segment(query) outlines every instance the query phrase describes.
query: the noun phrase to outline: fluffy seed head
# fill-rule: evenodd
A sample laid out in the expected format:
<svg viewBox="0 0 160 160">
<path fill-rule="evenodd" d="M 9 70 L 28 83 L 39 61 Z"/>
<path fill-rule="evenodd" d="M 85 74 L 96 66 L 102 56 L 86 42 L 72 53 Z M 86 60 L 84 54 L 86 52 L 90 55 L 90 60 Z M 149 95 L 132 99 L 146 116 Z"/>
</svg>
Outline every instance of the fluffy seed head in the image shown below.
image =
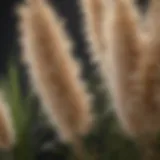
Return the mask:
<svg viewBox="0 0 160 160">
<path fill-rule="evenodd" d="M 74 137 L 82 135 L 87 133 L 90 128 L 92 117 L 90 110 L 90 96 L 87 94 L 85 84 L 81 81 L 80 72 L 80 66 L 76 62 L 72 54 L 73 45 L 67 34 L 66 34 L 63 22 L 61 19 L 46 1 L 40 0 L 33 0 L 33 2 L 29 1 L 28 5 L 21 6 L 19 11 L 20 17 L 20 23 L 22 51 L 24 56 L 25 63 L 27 64 L 32 84 L 43 105 L 43 109 L 45 110 L 49 117 L 51 123 L 56 127 L 59 134 L 62 140 L 69 142 L 71 142 Z"/>
</svg>

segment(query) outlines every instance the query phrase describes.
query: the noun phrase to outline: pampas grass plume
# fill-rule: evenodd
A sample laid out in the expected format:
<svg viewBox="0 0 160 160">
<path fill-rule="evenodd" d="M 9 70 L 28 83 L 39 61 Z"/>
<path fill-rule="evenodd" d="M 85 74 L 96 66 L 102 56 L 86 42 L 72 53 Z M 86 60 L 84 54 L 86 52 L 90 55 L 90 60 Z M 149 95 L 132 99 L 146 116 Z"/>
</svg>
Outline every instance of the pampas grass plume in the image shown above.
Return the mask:
<svg viewBox="0 0 160 160">
<path fill-rule="evenodd" d="M 104 31 L 106 34 L 106 41 L 108 58 L 106 62 L 110 68 L 107 72 L 108 81 L 107 82 L 114 108 L 120 123 L 127 134 L 133 137 L 154 137 L 159 132 L 160 128 L 159 122 L 160 120 L 160 112 L 159 105 L 160 107 L 159 94 L 159 85 L 160 81 L 159 76 L 159 66 L 158 68 L 159 60 L 159 27 L 157 27 L 156 23 L 158 19 L 160 4 L 158 1 L 154 0 L 152 2 L 151 8 L 149 10 L 148 17 L 147 30 L 143 30 L 140 23 L 138 13 L 135 6 L 132 1 L 122 0 L 118 0 L 111 3 L 111 7 L 109 15 L 106 19 L 108 26 L 107 25 L 108 30 Z M 154 24 L 151 23 L 154 21 Z"/>
<path fill-rule="evenodd" d="M 144 124 L 144 122 L 140 117 L 144 114 L 140 110 L 141 105 L 136 103 L 138 96 L 136 92 L 137 84 L 137 71 L 138 67 L 139 59 L 142 55 L 144 51 L 145 45 L 143 35 L 141 31 L 139 20 L 134 4 L 130 1 L 122 0 L 118 0 L 111 3 L 108 15 L 105 20 L 107 25 L 106 30 L 104 30 L 106 38 L 106 45 L 108 46 L 107 53 L 107 57 L 106 62 L 109 67 L 106 73 L 108 78 L 107 82 L 112 101 L 113 101 L 113 106 L 115 107 L 115 111 L 124 130 L 130 135 L 135 136 L 139 135 L 139 132 L 143 132 L 141 128 Z M 140 118 L 138 122 L 137 117 Z"/>
<path fill-rule="evenodd" d="M 103 43 L 104 43 L 104 41 L 102 33 L 102 29 L 104 17 L 104 8 L 105 10 L 104 4 L 104 0 L 80 0 L 80 6 L 82 14 L 84 26 L 84 35 L 88 43 L 89 47 L 89 53 L 91 53 L 92 61 L 93 62 L 99 62 L 101 59 L 103 55 L 104 47 L 105 47 Z"/>
<path fill-rule="evenodd" d="M 74 141 L 74 138 L 80 136 L 87 134 L 91 126 L 92 121 L 91 106 L 91 102 L 90 95 L 87 93 L 85 85 L 80 79 L 80 71 L 81 67 L 77 64 L 72 55 L 73 45 L 67 34 L 66 34 L 63 22 L 54 9 L 52 11 L 51 5 L 47 2 L 43 0 L 28 0 L 27 4 L 20 6 L 18 11 L 20 19 L 19 29 L 21 33 L 21 41 L 23 57 L 25 63 L 28 67 L 28 71 L 35 91 L 43 105 L 43 110 L 47 113 L 51 123 L 56 128 L 61 139 L 65 142 L 70 142 Z"/>
</svg>

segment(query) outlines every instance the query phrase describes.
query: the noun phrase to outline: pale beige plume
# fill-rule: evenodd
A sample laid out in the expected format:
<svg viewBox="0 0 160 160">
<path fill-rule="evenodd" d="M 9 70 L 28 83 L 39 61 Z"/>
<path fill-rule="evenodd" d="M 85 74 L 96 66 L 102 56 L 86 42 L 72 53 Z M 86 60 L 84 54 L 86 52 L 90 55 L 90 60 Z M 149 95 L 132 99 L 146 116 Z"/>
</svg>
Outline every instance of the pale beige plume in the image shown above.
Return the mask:
<svg viewBox="0 0 160 160">
<path fill-rule="evenodd" d="M 107 51 L 107 56 L 105 60 L 106 65 L 108 65 L 108 68 L 106 68 L 106 72 L 108 80 L 107 81 L 108 86 L 112 101 L 115 108 L 116 113 L 124 129 L 128 134 L 133 136 L 137 136 L 137 132 L 141 132 L 139 126 L 139 125 L 143 126 L 143 121 L 140 115 L 144 113 L 140 111 L 141 104 L 136 104 L 138 96 L 136 92 L 137 92 L 138 88 L 137 83 L 137 74 L 139 60 L 145 52 L 145 42 L 146 42 L 141 26 L 139 19 L 139 15 L 137 13 L 136 8 L 132 1 L 120 0 L 115 0 L 110 3 L 110 7 L 109 11 L 108 16 L 105 17 L 107 26 L 106 27 L 106 44 L 108 48 Z"/>
<path fill-rule="evenodd" d="M 80 7 L 82 11 L 82 15 L 84 30 L 84 36 L 86 39 L 88 43 L 89 51 L 91 54 L 93 62 L 95 62 L 100 61 L 104 53 L 103 52 L 105 48 L 104 47 L 104 41 L 102 33 L 102 28 L 104 19 L 105 1 L 106 0 L 80 0 Z"/>
<path fill-rule="evenodd" d="M 159 95 L 160 91 L 159 86 L 160 86 L 159 65 L 160 52 L 159 47 L 160 43 L 159 34 L 159 20 L 160 2 L 155 0 L 152 1 L 151 6 L 148 12 L 147 22 L 147 26 L 143 31 L 140 23 L 135 5 L 131 1 L 123 0 L 115 0 L 117 1 L 112 1 L 110 11 L 106 20 L 108 25 L 106 32 L 106 42 L 108 46 L 106 62 L 109 68 L 106 72 L 108 79 L 107 84 L 113 101 L 113 105 L 116 113 L 121 124 L 124 130 L 130 135 L 134 137 L 146 137 L 155 136 L 160 129 L 159 121 L 160 121 L 160 99 Z"/>
<path fill-rule="evenodd" d="M 160 10 L 160 1 L 155 0 L 151 0 L 150 6 L 147 15 L 146 20 L 147 18 L 147 33 L 146 31 L 147 37 L 145 55 L 141 57 L 138 64 L 139 68 L 138 72 L 139 88 L 139 98 L 140 106 L 141 110 L 138 112 L 143 112 L 143 115 L 141 115 L 141 119 L 143 119 L 143 127 L 141 127 L 141 129 L 145 134 L 149 134 L 153 136 L 152 137 L 156 135 L 160 130 L 160 123 L 159 125 L 160 117 L 160 74 L 159 76 L 160 70 L 159 66 L 160 60 L 160 33 L 160 24 L 159 20 Z"/>
<path fill-rule="evenodd" d="M 24 55 L 25 62 L 28 66 L 28 70 L 33 86 L 43 105 L 43 109 L 45 110 L 49 117 L 51 123 L 56 127 L 61 139 L 66 142 L 72 142 L 74 138 L 88 133 L 91 126 L 92 119 L 90 95 L 86 91 L 85 84 L 81 80 L 80 69 L 81 69 L 74 59 L 72 54 L 73 50 L 73 45 L 67 35 L 61 19 L 51 7 L 46 1 L 42 0 L 29 0 L 28 4 L 21 6 L 19 10 L 20 18 L 20 22 L 19 26 L 21 31 L 21 35 L 22 51 Z"/>
</svg>

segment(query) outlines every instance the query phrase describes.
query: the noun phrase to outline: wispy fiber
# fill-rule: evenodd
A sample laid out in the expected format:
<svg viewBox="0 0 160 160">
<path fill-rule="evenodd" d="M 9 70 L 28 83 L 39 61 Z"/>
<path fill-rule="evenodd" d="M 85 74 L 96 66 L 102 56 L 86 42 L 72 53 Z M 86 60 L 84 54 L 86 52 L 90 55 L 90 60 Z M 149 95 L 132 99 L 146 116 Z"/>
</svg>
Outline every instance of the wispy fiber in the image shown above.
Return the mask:
<svg viewBox="0 0 160 160">
<path fill-rule="evenodd" d="M 13 126 L 12 121 L 11 114 L 9 108 L 9 107 L 6 102 L 4 98 L 4 96 L 2 92 L 0 92 L 0 148 L 3 149 L 12 149 L 13 146 L 15 142 L 15 135 Z"/>
<path fill-rule="evenodd" d="M 24 55 L 25 63 L 27 64 L 32 84 L 43 105 L 43 109 L 45 110 L 49 117 L 52 124 L 56 127 L 61 139 L 66 142 L 70 142 L 74 141 L 74 138 L 85 134 L 88 132 L 91 126 L 92 118 L 90 104 L 90 97 L 86 91 L 85 84 L 81 81 L 80 72 L 80 67 L 73 58 L 73 55 L 71 55 L 73 46 L 65 31 L 63 24 L 63 22 L 60 18 L 47 2 L 43 0 L 28 0 L 27 4 L 20 7 L 19 10 L 20 18 L 20 22 L 19 26 L 21 31 L 21 35 L 22 51 Z"/>
</svg>

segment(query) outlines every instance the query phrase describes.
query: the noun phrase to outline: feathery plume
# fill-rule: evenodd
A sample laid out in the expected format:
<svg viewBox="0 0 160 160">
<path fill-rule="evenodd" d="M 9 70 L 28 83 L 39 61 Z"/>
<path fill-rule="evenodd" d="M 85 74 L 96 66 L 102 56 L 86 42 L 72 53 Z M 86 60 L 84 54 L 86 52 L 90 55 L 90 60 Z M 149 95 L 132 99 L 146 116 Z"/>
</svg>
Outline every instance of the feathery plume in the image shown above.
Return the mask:
<svg viewBox="0 0 160 160">
<path fill-rule="evenodd" d="M 97 62 L 97 61 L 101 60 L 103 53 L 104 47 L 105 47 L 103 43 L 104 43 L 103 35 L 102 34 L 102 30 L 104 15 L 104 8 L 105 10 L 104 3 L 105 3 L 104 0 L 80 0 L 80 7 L 82 11 L 83 18 L 85 30 L 84 31 L 85 36 L 89 45 L 89 52 L 92 53 L 93 62 Z"/>
<path fill-rule="evenodd" d="M 160 122 L 160 102 L 159 97 L 160 93 L 159 58 L 159 48 L 160 44 L 159 33 L 159 24 L 160 2 L 156 0 L 152 0 L 148 13 L 146 23 L 144 28 L 140 28 L 142 27 L 139 22 L 137 17 L 137 13 L 136 9 L 131 1 L 123 0 L 117 0 L 112 2 L 112 7 L 110 4 L 110 11 L 107 18 L 106 17 L 106 22 L 108 29 L 106 33 L 107 53 L 107 57 L 106 62 L 109 67 L 107 71 L 108 81 L 108 86 L 115 109 L 117 116 L 123 128 L 126 133 L 134 138 L 139 146 L 143 154 L 143 158 L 148 160 L 152 159 L 159 159 L 160 155 L 157 151 L 157 135 L 160 130 L 159 120 Z"/>
<path fill-rule="evenodd" d="M 70 142 L 74 141 L 74 138 L 85 134 L 89 131 L 92 119 L 90 104 L 90 97 L 86 90 L 84 83 L 80 79 L 80 68 L 71 55 L 73 46 L 68 36 L 64 30 L 63 22 L 60 18 L 47 2 L 43 0 L 28 0 L 28 4 L 21 6 L 19 10 L 19 14 L 21 19 L 19 27 L 21 31 L 21 40 L 22 46 L 25 62 L 28 66 L 28 70 L 33 86 L 43 105 L 44 110 L 48 113 L 51 123 L 56 127 L 61 139 L 65 142 Z"/>
<path fill-rule="evenodd" d="M 15 142 L 15 137 L 12 121 L 10 112 L 9 107 L 8 108 L 6 101 L 5 103 L 4 97 L 1 91 L 0 93 L 0 148 L 7 149 L 11 149 L 13 146 Z"/>
<path fill-rule="evenodd" d="M 153 137 L 157 134 L 160 129 L 159 120 L 160 111 L 159 107 L 160 103 L 159 98 L 159 84 L 160 80 L 159 73 L 159 34 L 159 27 L 156 26 L 158 19 L 158 12 L 160 5 L 160 3 L 155 0 L 153 0 L 148 16 L 147 33 L 145 29 L 143 32 L 140 24 L 137 17 L 137 13 L 136 9 L 131 1 L 123 0 L 118 0 L 113 2 L 112 3 L 110 13 L 108 17 L 108 30 L 106 36 L 108 48 L 108 58 L 107 62 L 110 68 L 107 73 L 109 90 L 112 98 L 116 113 L 125 131 L 130 135 L 134 137 Z M 154 24 L 149 24 L 154 22 Z"/>
<path fill-rule="evenodd" d="M 144 122 L 143 127 L 141 127 L 144 132 L 152 135 L 153 138 L 160 130 L 160 124 L 159 126 L 160 117 L 160 102 L 159 98 L 160 92 L 160 78 L 159 74 L 160 68 L 159 70 L 160 54 L 160 46 L 159 48 L 160 42 L 159 33 L 160 29 L 159 28 L 160 24 L 159 22 L 160 6 L 160 2 L 155 0 L 151 0 L 151 4 L 148 12 L 147 19 L 147 31 L 148 37 L 146 42 L 146 46 L 145 55 L 143 55 L 139 62 L 139 68 L 138 72 L 139 82 L 139 100 L 141 104 L 140 107 L 141 107 L 143 112 L 143 116 L 140 117 L 144 119 L 143 124 Z"/>
<path fill-rule="evenodd" d="M 122 0 L 115 0 L 117 1 L 112 1 L 110 7 L 108 16 L 106 16 L 106 24 L 108 25 L 106 28 L 106 41 L 108 49 L 107 48 L 107 53 L 106 64 L 110 67 L 107 68 L 108 86 L 116 113 L 125 131 L 131 135 L 136 135 L 139 130 L 139 124 L 142 122 L 137 121 L 137 117 L 140 118 L 139 115 L 142 113 L 138 113 L 140 106 L 136 105 L 134 106 L 137 96 L 135 92 L 136 84 L 136 75 L 139 58 L 143 55 L 144 49 L 145 48 L 144 37 L 141 31 L 140 23 L 139 22 L 139 18 L 137 14 L 136 9 L 132 1 Z"/>
<path fill-rule="evenodd" d="M 88 51 L 91 57 L 91 63 L 96 64 L 97 64 L 97 69 L 96 67 L 95 73 L 96 73 L 101 76 L 101 81 L 102 83 L 97 87 L 101 90 L 106 90 L 107 87 L 105 81 L 107 81 L 106 73 L 106 69 L 110 66 L 107 66 L 106 61 L 103 59 L 106 59 L 107 53 L 107 45 L 105 42 L 104 30 L 106 30 L 105 19 L 108 13 L 109 4 L 108 1 L 102 0 L 80 0 L 80 6 L 82 13 L 83 22 L 84 30 L 83 28 L 84 34 L 84 36 L 88 45 Z"/>
</svg>

